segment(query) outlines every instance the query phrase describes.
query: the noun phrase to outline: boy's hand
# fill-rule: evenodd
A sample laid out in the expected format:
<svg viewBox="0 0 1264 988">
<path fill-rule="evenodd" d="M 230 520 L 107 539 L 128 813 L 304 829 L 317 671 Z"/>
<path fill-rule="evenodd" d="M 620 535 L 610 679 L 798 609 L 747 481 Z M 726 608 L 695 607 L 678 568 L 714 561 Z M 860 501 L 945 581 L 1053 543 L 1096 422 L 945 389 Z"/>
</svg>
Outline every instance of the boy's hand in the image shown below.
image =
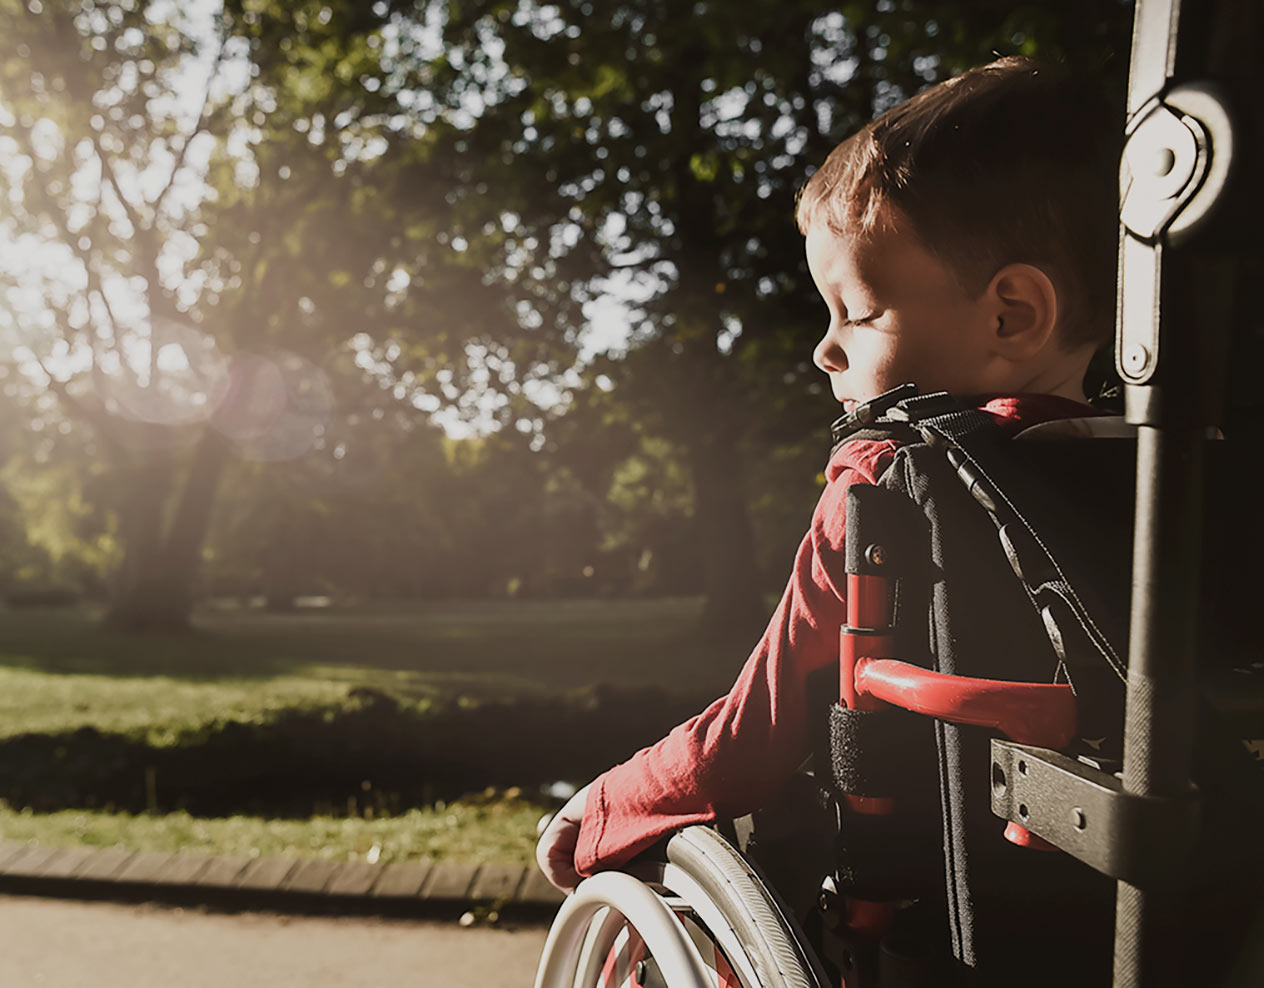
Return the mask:
<svg viewBox="0 0 1264 988">
<path fill-rule="evenodd" d="M 577 844 L 589 786 L 585 786 L 576 792 L 554 816 L 541 835 L 537 845 L 536 858 L 539 867 L 549 882 L 563 892 L 571 893 L 581 880 L 574 866 L 574 854 Z"/>
</svg>

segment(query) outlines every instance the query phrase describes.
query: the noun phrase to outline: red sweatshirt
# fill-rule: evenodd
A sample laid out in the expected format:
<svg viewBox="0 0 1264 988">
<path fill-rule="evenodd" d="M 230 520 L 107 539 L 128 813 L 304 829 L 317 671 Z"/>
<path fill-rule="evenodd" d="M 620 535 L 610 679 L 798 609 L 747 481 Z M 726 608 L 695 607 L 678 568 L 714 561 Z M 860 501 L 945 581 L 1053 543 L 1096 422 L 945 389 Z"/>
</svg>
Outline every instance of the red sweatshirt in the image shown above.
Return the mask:
<svg viewBox="0 0 1264 988">
<path fill-rule="evenodd" d="M 656 743 L 599 776 L 589 790 L 575 856 L 576 870 L 586 876 L 624 863 L 668 833 L 688 825 L 735 817 L 750 812 L 776 793 L 807 757 L 810 749 L 805 715 L 807 674 L 839 662 L 839 632 L 846 619 L 844 559 L 845 495 L 850 484 L 875 482 L 893 461 L 897 445 L 893 440 L 857 441 L 843 444 L 828 463 L 826 485 L 814 511 L 810 528 L 799 547 L 787 588 L 767 628 L 730 691 Z M 1041 422 L 1098 414 L 1088 405 L 1048 395 L 1022 395 L 993 399 L 979 406 L 1011 433 Z"/>
</svg>

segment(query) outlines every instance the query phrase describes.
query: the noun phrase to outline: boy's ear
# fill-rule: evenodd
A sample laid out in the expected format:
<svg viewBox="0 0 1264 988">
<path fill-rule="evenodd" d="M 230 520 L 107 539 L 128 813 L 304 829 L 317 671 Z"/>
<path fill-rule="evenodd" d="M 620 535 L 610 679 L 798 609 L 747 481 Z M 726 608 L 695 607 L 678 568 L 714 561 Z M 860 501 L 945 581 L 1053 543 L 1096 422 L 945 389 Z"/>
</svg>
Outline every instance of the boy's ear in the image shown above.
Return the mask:
<svg viewBox="0 0 1264 988">
<path fill-rule="evenodd" d="M 1012 359 L 1022 359 L 1038 352 L 1053 336 L 1058 316 L 1057 292 L 1050 278 L 1040 267 L 1024 263 L 1013 263 L 1005 266 L 996 273 L 989 284 L 986 295 L 993 317 L 994 345 L 999 353 Z"/>
</svg>

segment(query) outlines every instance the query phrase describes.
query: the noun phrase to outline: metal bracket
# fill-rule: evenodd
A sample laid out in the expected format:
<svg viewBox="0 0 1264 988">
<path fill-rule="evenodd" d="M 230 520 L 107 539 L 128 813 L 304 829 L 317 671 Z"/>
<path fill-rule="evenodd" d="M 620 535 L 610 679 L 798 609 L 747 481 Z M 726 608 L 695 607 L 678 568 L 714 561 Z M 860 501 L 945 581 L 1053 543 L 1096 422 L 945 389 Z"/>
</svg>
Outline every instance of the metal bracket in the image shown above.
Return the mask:
<svg viewBox="0 0 1264 988">
<path fill-rule="evenodd" d="M 993 814 L 1024 827 L 1105 875 L 1143 887 L 1177 885 L 1187 872 L 1188 858 L 1201 820 L 1196 791 L 1181 799 L 1141 797 L 1124 791 L 1120 778 L 1055 751 L 996 739 L 991 740 Z"/>
<path fill-rule="evenodd" d="M 1228 111 L 1214 89 L 1204 84 L 1190 84 L 1177 87 L 1143 105 L 1130 122 L 1120 170 L 1120 211 L 1121 227 L 1119 304 L 1116 367 L 1126 384 L 1143 385 L 1153 377 L 1159 361 L 1159 301 L 1162 247 L 1180 244 L 1209 217 L 1226 183 L 1233 157 L 1233 133 Z"/>
<path fill-rule="evenodd" d="M 1209 155 L 1209 137 L 1197 119 L 1177 114 L 1169 105 L 1158 103 L 1135 124 L 1124 148 L 1121 170 L 1121 221 L 1131 235 L 1147 243 L 1152 243 L 1168 229 L 1206 175 Z"/>
</svg>

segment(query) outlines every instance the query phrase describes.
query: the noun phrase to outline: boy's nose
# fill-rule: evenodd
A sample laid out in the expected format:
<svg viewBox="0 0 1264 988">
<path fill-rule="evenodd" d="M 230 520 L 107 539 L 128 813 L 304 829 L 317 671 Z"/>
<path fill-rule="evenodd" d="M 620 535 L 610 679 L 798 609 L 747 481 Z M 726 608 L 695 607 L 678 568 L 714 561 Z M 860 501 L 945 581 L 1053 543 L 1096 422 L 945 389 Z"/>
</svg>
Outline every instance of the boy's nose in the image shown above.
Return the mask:
<svg viewBox="0 0 1264 988">
<path fill-rule="evenodd" d="M 827 373 L 844 371 L 848 366 L 844 350 L 834 338 L 832 333 L 827 332 L 813 350 L 813 363 L 821 370 Z"/>
</svg>

